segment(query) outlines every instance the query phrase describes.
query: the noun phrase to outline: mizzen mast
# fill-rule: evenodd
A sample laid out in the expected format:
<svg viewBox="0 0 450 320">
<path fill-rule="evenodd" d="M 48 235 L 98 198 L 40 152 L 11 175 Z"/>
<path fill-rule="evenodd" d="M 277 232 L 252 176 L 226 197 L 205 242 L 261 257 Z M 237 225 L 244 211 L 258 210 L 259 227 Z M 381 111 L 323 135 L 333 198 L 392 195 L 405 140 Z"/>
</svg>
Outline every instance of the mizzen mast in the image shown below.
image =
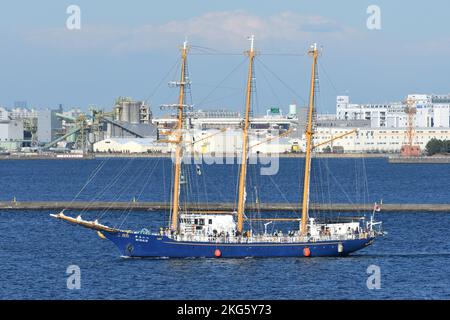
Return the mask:
<svg viewBox="0 0 450 320">
<path fill-rule="evenodd" d="M 305 164 L 304 177 L 303 197 L 302 204 L 302 211 L 300 227 L 300 231 L 301 235 L 306 235 L 307 231 L 307 225 L 309 205 L 310 178 L 311 164 L 312 138 L 313 140 L 313 118 L 314 114 L 315 94 L 316 69 L 318 54 L 317 44 L 315 42 L 311 47 L 307 54 L 313 57 L 311 76 L 310 91 L 309 103 L 308 116 L 308 120 L 305 133 L 306 139 Z"/>
<path fill-rule="evenodd" d="M 246 175 L 247 168 L 248 148 L 248 135 L 250 111 L 251 103 L 252 87 L 253 73 L 253 64 L 255 55 L 254 46 L 254 35 L 251 35 L 249 39 L 251 43 L 250 50 L 246 52 L 249 58 L 248 74 L 247 83 L 246 98 L 245 111 L 245 115 L 242 132 L 242 155 L 239 182 L 238 204 L 237 217 L 237 229 L 238 233 L 242 234 L 244 221 L 245 199 Z"/>
<path fill-rule="evenodd" d="M 170 228 L 173 232 L 178 230 L 179 199 L 180 191 L 181 160 L 182 159 L 183 151 L 182 141 L 183 139 L 183 129 L 184 117 L 183 119 L 184 109 L 183 111 L 185 100 L 185 88 L 187 84 L 186 73 L 186 68 L 187 52 L 188 48 L 186 39 L 183 44 L 181 59 L 182 57 L 180 82 L 175 84 L 179 86 L 178 112 L 176 134 L 176 145 L 175 168 L 173 185 L 172 204 L 172 211 L 171 224 Z"/>
</svg>

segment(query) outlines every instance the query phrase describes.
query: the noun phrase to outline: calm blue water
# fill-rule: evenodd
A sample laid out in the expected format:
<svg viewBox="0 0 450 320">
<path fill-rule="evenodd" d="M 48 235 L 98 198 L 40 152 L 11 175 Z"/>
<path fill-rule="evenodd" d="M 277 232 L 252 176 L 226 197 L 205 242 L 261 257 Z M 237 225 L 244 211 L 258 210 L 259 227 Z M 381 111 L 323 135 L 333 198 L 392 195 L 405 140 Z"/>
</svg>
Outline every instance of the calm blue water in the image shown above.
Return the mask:
<svg viewBox="0 0 450 320">
<path fill-rule="evenodd" d="M 0 298 L 5 299 L 241 299 L 426 299 L 450 298 L 450 243 L 449 239 L 450 213 L 381 213 L 388 235 L 370 247 L 346 258 L 278 259 L 121 259 L 111 243 L 98 238 L 95 232 L 50 219 L 47 212 L 22 212 L 2 211 L 0 215 Z M 170 160 L 156 159 L 111 159 L 107 160 L 84 160 L 0 161 L 0 201 L 7 201 L 16 196 L 17 200 L 73 200 L 95 169 L 101 169 L 75 200 L 108 200 L 127 201 L 134 197 L 143 201 L 167 201 L 170 184 Z M 384 203 L 448 203 L 450 198 L 450 165 L 392 165 L 381 159 L 356 160 L 352 159 L 324 159 L 317 162 L 313 176 L 322 175 L 322 182 L 313 184 L 316 201 L 347 202 L 373 202 L 382 198 Z M 191 178 L 187 184 L 190 198 L 201 201 L 234 201 L 236 181 L 236 165 L 201 166 L 202 175 L 196 175 L 194 166 L 185 175 Z M 260 176 L 258 167 L 250 170 L 250 191 L 258 183 L 258 196 L 262 202 L 298 202 L 301 165 L 299 159 L 281 159 L 279 174 L 272 176 Z M 117 212 L 89 212 L 82 214 L 86 218 L 95 218 L 102 215 L 102 222 L 125 228 L 155 228 L 166 224 L 167 214 L 163 212 Z M 66 286 L 66 267 L 74 264 L 81 268 L 81 290 L 69 290 Z M 368 265 L 378 265 L 381 270 L 381 290 L 369 290 L 365 284 L 368 276 L 366 272 Z M 249 191 L 249 199 L 256 198 L 256 192 Z M 365 180 L 368 184 L 368 197 L 364 183 Z"/>
</svg>

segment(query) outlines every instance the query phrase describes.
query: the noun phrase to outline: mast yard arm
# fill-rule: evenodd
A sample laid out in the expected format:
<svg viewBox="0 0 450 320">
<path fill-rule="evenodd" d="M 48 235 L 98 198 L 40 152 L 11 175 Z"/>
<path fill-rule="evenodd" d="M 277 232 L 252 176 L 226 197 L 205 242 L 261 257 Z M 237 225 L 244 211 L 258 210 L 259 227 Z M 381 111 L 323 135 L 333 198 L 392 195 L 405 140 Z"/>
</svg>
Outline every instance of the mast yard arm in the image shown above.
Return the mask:
<svg viewBox="0 0 450 320">
<path fill-rule="evenodd" d="M 314 149 L 318 147 L 329 143 L 342 138 L 346 136 L 350 135 L 357 132 L 358 130 L 356 129 L 341 135 L 339 135 L 330 139 L 320 143 L 312 146 L 313 150 Z"/>
</svg>

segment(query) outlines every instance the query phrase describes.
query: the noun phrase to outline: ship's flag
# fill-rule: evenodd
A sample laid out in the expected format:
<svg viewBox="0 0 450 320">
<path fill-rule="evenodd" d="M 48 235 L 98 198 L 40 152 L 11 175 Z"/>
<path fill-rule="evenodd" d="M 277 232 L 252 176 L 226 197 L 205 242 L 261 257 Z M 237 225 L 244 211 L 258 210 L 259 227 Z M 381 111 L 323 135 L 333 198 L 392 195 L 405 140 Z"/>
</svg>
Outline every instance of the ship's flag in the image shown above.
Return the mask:
<svg viewBox="0 0 450 320">
<path fill-rule="evenodd" d="M 381 210 L 381 206 L 376 203 L 374 205 L 374 211 L 376 212 L 380 212 Z"/>
</svg>

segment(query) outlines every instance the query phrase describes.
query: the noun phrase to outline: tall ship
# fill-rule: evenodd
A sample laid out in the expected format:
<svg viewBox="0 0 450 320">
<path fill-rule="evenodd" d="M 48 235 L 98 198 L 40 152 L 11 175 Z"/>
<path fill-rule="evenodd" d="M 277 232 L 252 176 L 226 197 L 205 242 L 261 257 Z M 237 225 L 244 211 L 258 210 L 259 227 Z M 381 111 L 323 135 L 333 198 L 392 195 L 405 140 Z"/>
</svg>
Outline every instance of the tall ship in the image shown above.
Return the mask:
<svg viewBox="0 0 450 320">
<path fill-rule="evenodd" d="M 309 94 L 308 115 L 305 134 L 306 143 L 303 184 L 302 195 L 297 217 L 290 219 L 295 222 L 296 228 L 285 233 L 255 232 L 246 221 L 246 188 L 249 153 L 249 134 L 251 119 L 251 103 L 253 86 L 255 49 L 254 48 L 254 36 L 250 36 L 250 49 L 245 53 L 248 57 L 248 67 L 244 117 L 242 128 L 242 150 L 238 182 L 237 207 L 235 211 L 189 211 L 180 204 L 180 190 L 182 186 L 182 161 L 186 143 L 186 91 L 189 84 L 187 73 L 187 58 L 189 47 L 186 40 L 181 48 L 181 61 L 180 80 L 174 84 L 179 87 L 178 103 L 176 104 L 177 116 L 177 126 L 172 141 L 175 151 L 175 158 L 173 162 L 173 179 L 171 189 L 171 205 L 169 226 L 161 227 L 159 232 L 152 233 L 145 229 L 140 231 L 124 230 L 101 224 L 98 220 L 90 221 L 67 215 L 63 211 L 57 214 L 51 214 L 52 217 L 97 231 L 100 237 L 108 239 L 116 245 L 123 257 L 218 258 L 269 257 L 328 257 L 345 256 L 371 245 L 375 239 L 383 234 L 381 221 L 375 221 L 376 208 L 367 216 L 348 219 L 332 220 L 321 220 L 310 216 L 310 203 L 311 175 L 314 129 L 316 79 L 319 50 L 316 44 L 312 45 L 307 54 L 312 57 L 312 65 Z"/>
</svg>

